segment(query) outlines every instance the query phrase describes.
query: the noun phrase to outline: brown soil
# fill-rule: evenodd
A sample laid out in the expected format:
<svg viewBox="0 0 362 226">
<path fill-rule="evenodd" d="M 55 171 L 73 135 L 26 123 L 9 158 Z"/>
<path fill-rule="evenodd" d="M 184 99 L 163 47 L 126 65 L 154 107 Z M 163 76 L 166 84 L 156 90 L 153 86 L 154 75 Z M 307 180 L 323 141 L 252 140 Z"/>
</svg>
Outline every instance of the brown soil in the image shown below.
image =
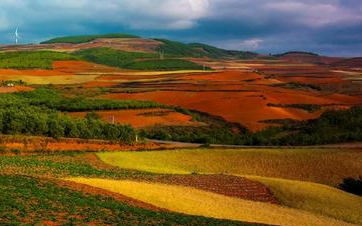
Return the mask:
<svg viewBox="0 0 362 226">
<path fill-rule="evenodd" d="M 172 175 L 168 176 L 160 176 L 150 179 L 154 182 L 192 187 L 203 190 L 237 198 L 255 201 L 272 203 L 273 204 L 281 204 L 274 196 L 270 190 L 264 185 L 258 182 L 243 178 L 239 177 L 224 175 Z"/>
</svg>

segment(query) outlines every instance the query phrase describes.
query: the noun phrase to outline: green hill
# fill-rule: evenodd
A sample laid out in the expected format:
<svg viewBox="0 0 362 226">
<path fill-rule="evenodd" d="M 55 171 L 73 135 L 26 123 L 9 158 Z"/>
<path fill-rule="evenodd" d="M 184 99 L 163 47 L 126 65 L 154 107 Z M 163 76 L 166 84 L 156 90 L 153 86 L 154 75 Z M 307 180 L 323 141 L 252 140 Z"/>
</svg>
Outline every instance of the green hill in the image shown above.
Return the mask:
<svg viewBox="0 0 362 226">
<path fill-rule="evenodd" d="M 253 58 L 258 56 L 258 54 L 253 52 L 247 51 L 226 50 L 212 46 L 200 43 L 192 43 L 188 45 L 190 46 L 196 50 L 201 51 L 211 58 L 231 58 L 246 59 Z"/>
<path fill-rule="evenodd" d="M 69 43 L 76 44 L 90 42 L 96 39 L 103 38 L 139 38 L 138 36 L 126 34 L 106 34 L 102 35 L 91 35 L 73 36 L 61 37 L 48 40 L 48 41 L 41 42 L 41 44 L 45 44 L 64 43 Z"/>
<path fill-rule="evenodd" d="M 226 50 L 222 49 L 212 46 L 200 43 L 195 43 L 187 44 L 179 42 L 163 39 L 154 39 L 163 43 L 163 44 L 158 47 L 157 51 L 162 52 L 167 55 L 182 57 L 207 57 L 219 59 L 221 58 L 246 59 L 257 57 L 258 55 L 257 53 L 240 51 L 232 50 Z"/>
</svg>

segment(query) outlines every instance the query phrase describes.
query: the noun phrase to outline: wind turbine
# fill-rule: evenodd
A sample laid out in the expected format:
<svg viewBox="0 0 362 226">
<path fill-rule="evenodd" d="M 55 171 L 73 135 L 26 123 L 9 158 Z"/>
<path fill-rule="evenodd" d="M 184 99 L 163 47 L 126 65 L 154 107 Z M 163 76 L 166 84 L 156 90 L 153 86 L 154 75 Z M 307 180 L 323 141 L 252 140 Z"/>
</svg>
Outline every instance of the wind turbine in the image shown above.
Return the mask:
<svg viewBox="0 0 362 226">
<path fill-rule="evenodd" d="M 17 26 L 15 33 L 15 39 L 16 45 L 17 45 L 20 37 L 18 32 L 18 28 Z"/>
</svg>

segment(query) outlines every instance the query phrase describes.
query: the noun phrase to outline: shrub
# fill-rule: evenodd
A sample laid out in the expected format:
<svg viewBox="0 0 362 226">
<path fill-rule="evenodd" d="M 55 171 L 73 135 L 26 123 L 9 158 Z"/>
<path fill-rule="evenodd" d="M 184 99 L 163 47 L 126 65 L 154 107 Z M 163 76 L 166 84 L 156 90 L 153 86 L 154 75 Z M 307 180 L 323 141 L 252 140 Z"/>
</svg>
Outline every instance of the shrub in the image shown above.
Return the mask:
<svg viewBox="0 0 362 226">
<path fill-rule="evenodd" d="M 345 191 L 356 195 L 362 196 L 362 177 L 359 177 L 359 179 L 350 178 L 346 178 L 342 181 L 344 182 L 340 184 L 340 188 Z"/>
</svg>

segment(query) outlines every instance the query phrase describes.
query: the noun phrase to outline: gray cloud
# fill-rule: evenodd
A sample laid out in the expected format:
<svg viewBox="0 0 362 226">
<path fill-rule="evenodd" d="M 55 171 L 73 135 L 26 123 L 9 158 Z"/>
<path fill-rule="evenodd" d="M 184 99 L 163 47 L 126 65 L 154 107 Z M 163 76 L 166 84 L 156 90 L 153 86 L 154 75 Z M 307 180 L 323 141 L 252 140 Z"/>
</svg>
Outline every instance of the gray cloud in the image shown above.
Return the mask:
<svg viewBox="0 0 362 226">
<path fill-rule="evenodd" d="M 172 38 L 184 41 L 201 41 L 216 44 L 222 47 L 252 50 L 264 52 L 279 52 L 292 49 L 313 50 L 321 53 L 351 55 L 362 54 L 360 49 L 362 37 L 362 5 L 359 0 L 214 0 L 71 0 L 0 0 L 0 42 L 12 42 L 12 33 L 18 25 L 22 36 L 22 42 L 36 42 L 51 37 L 60 35 L 94 33 L 125 32 L 151 36 L 159 36 Z M 343 52 L 339 48 L 343 48 Z"/>
</svg>

